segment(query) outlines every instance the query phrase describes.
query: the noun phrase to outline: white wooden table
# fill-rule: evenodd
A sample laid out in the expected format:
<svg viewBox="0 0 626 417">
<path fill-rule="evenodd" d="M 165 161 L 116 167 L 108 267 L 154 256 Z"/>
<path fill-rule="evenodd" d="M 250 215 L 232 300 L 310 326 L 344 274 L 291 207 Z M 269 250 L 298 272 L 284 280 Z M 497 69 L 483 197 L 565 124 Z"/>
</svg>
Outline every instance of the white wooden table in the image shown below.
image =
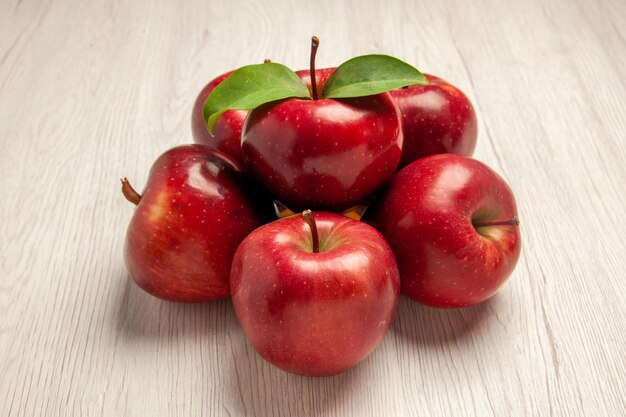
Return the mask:
<svg viewBox="0 0 626 417">
<path fill-rule="evenodd" d="M 224 0 L 166 1 L 0 0 L 0 416 L 504 416 L 624 416 L 626 412 L 626 5 L 623 0 L 442 1 L 260 1 Z M 170 147 L 191 141 L 190 110 L 198 90 L 210 79 L 227 70 L 268 58 L 299 69 L 307 66 L 310 35 L 321 37 L 318 66 L 330 66 L 364 53 L 389 53 L 459 85 L 472 98 L 480 118 L 477 156 L 507 178 L 518 198 L 524 245 L 520 262 L 509 282 L 495 298 L 477 307 L 449 311 L 426 308 L 402 298 L 395 321 L 381 346 L 363 364 L 337 377 L 316 379 L 287 374 L 264 362 L 246 341 L 228 301 L 195 305 L 168 304 L 146 295 L 129 280 L 122 259 L 123 238 L 133 209 L 120 195 L 118 178 L 127 175 L 141 189 L 153 159 Z"/>
</svg>

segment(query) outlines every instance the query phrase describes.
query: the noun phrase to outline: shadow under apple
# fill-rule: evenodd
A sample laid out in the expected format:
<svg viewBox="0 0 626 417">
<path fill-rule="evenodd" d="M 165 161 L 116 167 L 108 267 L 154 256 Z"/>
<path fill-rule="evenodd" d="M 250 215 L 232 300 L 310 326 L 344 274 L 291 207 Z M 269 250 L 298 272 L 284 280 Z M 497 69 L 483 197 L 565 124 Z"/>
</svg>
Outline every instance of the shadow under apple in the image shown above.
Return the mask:
<svg viewBox="0 0 626 417">
<path fill-rule="evenodd" d="M 223 338 L 232 329 L 239 325 L 233 310 L 231 301 L 227 299 L 201 303 L 179 303 L 164 301 L 147 293 L 134 284 L 126 274 L 118 280 L 120 288 L 116 314 L 113 319 L 119 335 L 129 340 L 160 340 L 164 339 L 175 340 L 180 338 L 193 339 L 205 337 L 210 338 Z"/>
<path fill-rule="evenodd" d="M 184 365 L 190 369 L 200 367 L 204 376 L 213 375 L 212 385 L 220 388 L 222 405 L 229 415 L 260 417 L 278 415 L 307 416 L 349 411 L 354 404 L 366 402 L 370 391 L 381 389 L 375 376 L 378 371 L 377 364 L 384 360 L 385 348 L 379 347 L 365 361 L 344 373 L 331 377 L 305 377 L 289 373 L 275 367 L 264 360 L 247 341 L 229 300 L 192 304 L 165 302 L 146 293 L 133 283 L 126 273 L 119 277 L 116 290 L 117 302 L 112 319 L 120 341 L 144 352 L 157 350 L 163 344 L 176 346 L 175 351 L 189 342 L 204 353 L 198 354 L 199 363 Z M 484 333 L 498 320 L 497 313 L 507 298 L 497 296 L 477 306 L 461 309 L 436 309 L 421 305 L 405 297 L 401 297 L 395 318 L 386 337 L 393 338 L 400 344 L 418 345 L 416 351 L 435 349 L 473 335 Z"/>
<path fill-rule="evenodd" d="M 359 392 L 357 385 L 362 385 L 364 380 L 368 380 L 367 371 L 376 352 L 357 366 L 341 374 L 329 377 L 307 377 L 286 372 L 272 365 L 263 359 L 245 339 L 243 331 L 240 327 L 237 331 L 232 332 L 232 359 L 226 366 L 227 374 L 224 389 L 224 406 L 230 415 L 263 417 L 276 415 L 297 416 L 306 416 L 325 415 L 330 409 L 332 414 L 349 406 Z"/>
<path fill-rule="evenodd" d="M 457 309 L 445 309 L 429 307 L 418 303 L 404 296 L 400 298 L 396 315 L 391 327 L 389 336 L 395 336 L 414 344 L 426 346 L 438 346 L 463 339 L 471 335 L 478 336 L 487 331 L 497 318 L 499 306 L 503 301 L 501 297 L 497 295 L 486 301 L 474 306 Z"/>
</svg>

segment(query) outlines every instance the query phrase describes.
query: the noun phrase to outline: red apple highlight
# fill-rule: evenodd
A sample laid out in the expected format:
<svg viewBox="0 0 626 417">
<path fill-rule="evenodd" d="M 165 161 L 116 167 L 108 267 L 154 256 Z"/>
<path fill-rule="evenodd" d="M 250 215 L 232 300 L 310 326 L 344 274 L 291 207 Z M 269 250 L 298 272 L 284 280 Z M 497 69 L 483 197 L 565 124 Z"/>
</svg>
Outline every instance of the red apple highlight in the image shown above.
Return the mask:
<svg viewBox="0 0 626 417">
<path fill-rule="evenodd" d="M 258 353 L 274 365 L 292 373 L 316 376 L 334 375 L 348 369 L 364 359 L 381 341 L 393 318 L 399 293 L 399 278 L 395 259 L 388 245 L 377 231 L 366 224 L 332 213 L 307 211 L 301 215 L 297 215 L 272 222 L 254 231 L 241 243 L 234 257 L 231 274 L 231 289 L 234 309 L 247 337 Z"/>
<path fill-rule="evenodd" d="M 329 68 L 315 69 L 316 87 L 316 91 L 320 91 L 320 85 L 322 89 L 326 81 L 331 74 L 336 68 L 334 67 Z M 307 87 L 312 95 L 313 91 L 311 79 L 311 73 L 308 69 L 306 70 L 299 70 L 295 72 Z"/>
<path fill-rule="evenodd" d="M 402 156 L 398 169 L 399 169 L 418 159 L 432 154 L 451 153 L 471 156 L 476 146 L 477 134 L 477 120 L 472 104 L 460 89 L 433 75 L 425 74 L 429 83 L 425 85 L 414 85 L 390 91 L 391 95 L 398 106 L 402 119 L 404 142 Z"/>
<path fill-rule="evenodd" d="M 231 262 L 237 247 L 246 235 L 271 219 L 272 202 L 259 194 L 258 188 L 253 181 L 242 172 L 242 168 L 233 160 L 221 152 L 203 145 L 186 145 L 174 148 L 166 152 L 157 159 L 152 168 L 143 195 L 137 194 L 127 181 L 123 180 L 123 192 L 137 207 L 128 228 L 124 252 L 127 268 L 133 280 L 142 288 L 153 295 L 166 300 L 185 302 L 197 302 L 223 298 L 229 295 L 229 277 Z"/>
<path fill-rule="evenodd" d="M 519 256 L 521 244 L 515 200 L 511 190 L 502 178 L 481 162 L 467 157 L 450 154 L 441 154 L 423 158 L 407 166 L 394 176 L 384 192 L 366 212 L 363 218 L 372 223 L 383 235 L 393 250 L 400 268 L 402 293 L 421 303 L 437 307 L 465 307 L 481 302 L 493 296 L 513 271 Z"/>
</svg>

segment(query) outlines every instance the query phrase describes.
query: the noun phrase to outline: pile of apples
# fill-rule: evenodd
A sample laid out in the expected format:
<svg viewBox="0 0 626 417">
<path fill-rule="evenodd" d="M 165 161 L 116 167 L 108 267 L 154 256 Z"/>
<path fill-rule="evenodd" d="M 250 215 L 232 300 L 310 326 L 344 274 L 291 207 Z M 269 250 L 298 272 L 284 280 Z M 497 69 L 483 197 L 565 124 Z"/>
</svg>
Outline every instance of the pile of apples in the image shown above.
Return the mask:
<svg viewBox="0 0 626 417">
<path fill-rule="evenodd" d="M 454 308 L 477 304 L 493 296 L 515 268 L 521 245 L 515 199 L 506 182 L 486 165 L 470 157 L 476 145 L 477 121 L 471 103 L 459 89 L 435 76 L 425 75 L 402 61 L 383 55 L 368 55 L 354 58 L 336 68 L 315 69 L 315 55 L 319 41 L 313 36 L 310 69 L 296 72 L 272 62 L 246 66 L 212 80 L 200 93 L 192 110 L 193 144 L 176 147 L 159 156 L 141 195 L 123 178 L 121 191 L 137 206 L 127 232 L 124 254 L 129 274 L 142 289 L 162 299 L 180 302 L 200 302 L 230 297 L 245 334 L 258 353 L 273 364 L 289 372 L 317 376 L 336 375 L 363 360 L 382 340 L 393 318 L 400 293 L 428 306 Z"/>
</svg>

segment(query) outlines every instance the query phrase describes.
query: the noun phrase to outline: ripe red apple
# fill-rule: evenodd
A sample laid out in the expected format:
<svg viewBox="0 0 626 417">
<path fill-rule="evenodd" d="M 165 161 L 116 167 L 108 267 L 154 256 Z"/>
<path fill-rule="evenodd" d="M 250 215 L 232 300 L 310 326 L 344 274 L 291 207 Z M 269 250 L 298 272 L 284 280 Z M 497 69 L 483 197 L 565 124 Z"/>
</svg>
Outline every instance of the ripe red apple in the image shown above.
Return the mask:
<svg viewBox="0 0 626 417">
<path fill-rule="evenodd" d="M 157 159 L 152 168 L 143 195 L 137 194 L 127 181 L 123 179 L 123 192 L 137 207 L 128 228 L 124 252 L 127 268 L 134 281 L 147 292 L 166 300 L 185 302 L 197 302 L 217 299 L 229 296 L 229 275 L 231 262 L 237 247 L 246 235 L 270 219 L 272 207 L 271 201 L 260 196 L 254 183 L 242 172 L 242 168 L 233 160 L 221 152 L 203 145 L 187 145 L 174 148 L 166 152 Z"/>
<path fill-rule="evenodd" d="M 316 88 L 319 92 L 323 87 L 328 78 L 331 74 L 336 68 L 334 66 L 329 68 L 315 69 L 316 79 Z M 302 80 L 312 94 L 311 71 L 308 69 L 305 70 L 299 70 L 295 72 L 301 80 Z"/>
<path fill-rule="evenodd" d="M 511 190 L 502 178 L 483 163 L 467 157 L 451 154 L 440 154 L 423 158 L 407 166 L 394 176 L 383 193 L 365 213 L 364 219 L 372 223 L 388 241 L 397 259 L 401 276 L 402 293 L 421 303 L 437 307 L 465 307 L 481 302 L 493 296 L 513 271 L 519 256 L 521 244 L 515 200 Z"/>
<path fill-rule="evenodd" d="M 404 138 L 402 157 L 398 169 L 399 169 L 418 159 L 432 154 L 451 153 L 471 156 L 476 146 L 477 134 L 477 120 L 472 104 L 460 89 L 433 75 L 425 74 L 429 82 L 427 85 L 414 85 L 390 91 L 391 95 L 398 106 L 402 119 Z"/>
<path fill-rule="evenodd" d="M 310 87 L 314 99 L 291 98 L 265 104 L 251 111 L 244 125 L 242 133 L 242 151 L 246 165 L 273 194 L 279 200 L 294 211 L 310 208 L 340 211 L 365 200 L 390 178 L 396 168 L 402 154 L 402 131 L 397 107 L 388 93 L 348 99 L 318 99 L 319 94 L 333 69 L 314 70 L 313 63 L 310 72 L 315 74 L 316 83 Z M 300 72 L 299 75 L 311 84 L 310 80 Z"/>
<path fill-rule="evenodd" d="M 394 315 L 399 293 L 399 280 L 397 266 L 389 246 L 377 231 L 366 224 L 332 213 L 307 211 L 302 214 L 275 221 L 259 228 L 246 237 L 237 250 L 231 270 L 231 289 L 234 309 L 247 337 L 258 353 L 271 363 L 287 371 L 304 375 L 321 376 L 333 375 L 346 370 L 364 359 L 382 339 Z"/>
<path fill-rule="evenodd" d="M 218 149 L 230 156 L 243 165 L 243 160 L 241 152 L 241 136 L 242 126 L 249 111 L 233 110 L 227 111 L 219 118 L 214 127 L 212 133 L 209 132 L 203 118 L 203 106 L 209 94 L 234 71 L 231 71 L 221 75 L 210 82 L 201 90 L 194 104 L 192 112 L 192 134 L 195 143 L 207 145 Z"/>
</svg>

